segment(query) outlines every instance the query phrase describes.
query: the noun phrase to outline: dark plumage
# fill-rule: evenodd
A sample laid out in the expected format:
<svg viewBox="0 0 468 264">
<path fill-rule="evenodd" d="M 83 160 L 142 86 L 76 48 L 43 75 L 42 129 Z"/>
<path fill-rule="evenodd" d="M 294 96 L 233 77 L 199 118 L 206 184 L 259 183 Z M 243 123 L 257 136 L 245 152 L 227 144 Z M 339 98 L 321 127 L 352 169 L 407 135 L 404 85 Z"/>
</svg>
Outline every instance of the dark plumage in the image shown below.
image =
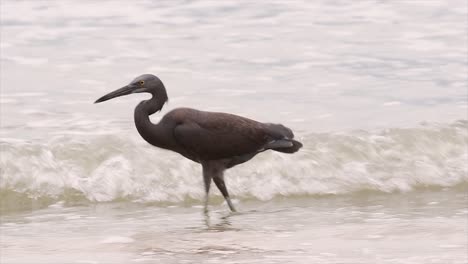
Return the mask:
<svg viewBox="0 0 468 264">
<path fill-rule="evenodd" d="M 262 123 L 243 117 L 225 113 L 208 112 L 187 108 L 179 108 L 171 111 L 164 116 L 158 124 L 153 124 L 148 117 L 161 109 L 168 99 L 165 87 L 159 78 L 149 73 L 136 78 L 128 85 L 98 99 L 95 103 L 102 102 L 117 97 L 134 93 L 146 92 L 152 94 L 152 98 L 141 102 L 137 106 L 134 114 L 135 124 L 139 133 L 146 141 L 154 146 L 174 151 L 193 161 L 202 164 L 206 195 L 205 202 L 205 211 L 207 210 L 208 196 L 210 185 L 212 179 L 225 198 L 231 210 L 236 211 L 229 197 L 223 175 L 224 170 L 245 162 L 249 160 L 259 153 L 270 149 L 285 153 L 294 153 L 302 147 L 301 143 L 293 139 L 294 135 L 290 129 L 280 124 Z"/>
</svg>

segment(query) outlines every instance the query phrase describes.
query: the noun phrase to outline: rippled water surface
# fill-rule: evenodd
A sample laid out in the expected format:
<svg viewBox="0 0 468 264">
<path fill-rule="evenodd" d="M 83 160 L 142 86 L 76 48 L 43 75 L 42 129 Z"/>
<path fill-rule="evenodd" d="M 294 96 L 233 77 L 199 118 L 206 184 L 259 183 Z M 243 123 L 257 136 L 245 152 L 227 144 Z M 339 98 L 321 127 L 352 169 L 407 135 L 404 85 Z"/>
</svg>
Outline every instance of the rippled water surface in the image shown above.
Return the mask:
<svg viewBox="0 0 468 264">
<path fill-rule="evenodd" d="M 61 203 L 47 209 L 14 216 L 4 217 L 2 228 L 3 263 L 65 263 L 109 263 L 309 263 L 466 263 L 466 224 L 467 210 L 465 192 L 426 192 L 401 195 L 356 195 L 348 197 L 317 199 L 300 198 L 262 202 L 243 202 L 241 214 L 230 214 L 218 207 L 213 208 L 209 216 L 203 218 L 200 207 L 185 207 L 173 206 L 165 208 L 132 204 L 97 204 L 93 206 L 63 208 Z"/>
<path fill-rule="evenodd" d="M 468 6 L 464 0 L 396 1 L 118 1 L 23 1 L 1 0 L 0 117 L 0 263 L 432 263 L 467 263 L 468 112 L 467 106 Z M 200 166 L 175 154 L 151 147 L 139 137 L 133 124 L 133 107 L 146 96 L 134 95 L 97 105 L 92 104 L 100 96 L 124 85 L 141 73 L 153 73 L 163 80 L 170 98 L 169 104 L 152 118 L 155 123 L 167 111 L 181 106 L 240 114 L 260 121 L 281 123 L 293 129 L 305 148 L 293 155 L 266 153 L 227 172 L 227 185 L 241 213 L 229 214 L 218 190 L 211 192 L 211 214 L 205 217 L 201 212 L 203 192 Z"/>
</svg>

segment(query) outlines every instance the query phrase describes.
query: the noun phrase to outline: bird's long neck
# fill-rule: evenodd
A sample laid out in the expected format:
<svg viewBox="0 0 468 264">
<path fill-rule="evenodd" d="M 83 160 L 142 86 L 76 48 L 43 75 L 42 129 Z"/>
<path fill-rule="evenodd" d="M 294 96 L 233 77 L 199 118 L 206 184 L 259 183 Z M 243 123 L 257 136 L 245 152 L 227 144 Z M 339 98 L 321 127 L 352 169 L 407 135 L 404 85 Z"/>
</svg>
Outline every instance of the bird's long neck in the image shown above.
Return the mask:
<svg viewBox="0 0 468 264">
<path fill-rule="evenodd" d="M 143 109 L 148 116 L 153 114 L 161 110 L 166 102 L 168 101 L 168 97 L 167 93 L 165 89 L 161 89 L 152 93 L 152 98 L 149 100 L 142 101 L 139 106 L 142 104 L 144 108 L 145 109 Z"/>
<path fill-rule="evenodd" d="M 167 94 L 165 90 L 153 94 L 151 99 L 140 102 L 135 109 L 134 115 L 134 119 L 136 127 L 140 135 L 149 143 L 156 146 L 163 148 L 168 148 L 168 136 L 163 124 L 159 123 L 157 124 L 153 124 L 150 119 L 149 116 L 161 110 L 163 106 L 168 100 Z"/>
</svg>

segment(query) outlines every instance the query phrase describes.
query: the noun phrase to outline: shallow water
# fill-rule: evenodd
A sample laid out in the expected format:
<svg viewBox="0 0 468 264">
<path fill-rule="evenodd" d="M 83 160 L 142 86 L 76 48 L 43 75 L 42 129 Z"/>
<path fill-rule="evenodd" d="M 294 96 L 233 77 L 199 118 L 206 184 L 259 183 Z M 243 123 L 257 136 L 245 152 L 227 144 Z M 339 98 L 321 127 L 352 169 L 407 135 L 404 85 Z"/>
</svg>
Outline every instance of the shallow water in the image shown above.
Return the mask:
<svg viewBox="0 0 468 264">
<path fill-rule="evenodd" d="M 357 194 L 352 196 L 319 198 L 302 197 L 272 200 L 267 202 L 249 201 L 241 203 L 241 213 L 231 214 L 226 211 L 225 206 L 215 205 L 208 216 L 203 216 L 199 206 L 189 207 L 174 206 L 158 207 L 124 203 L 98 204 L 85 207 L 63 207 L 59 203 L 47 209 L 2 217 L 2 250 L 4 263 L 65 263 L 119 263 L 337 263 L 466 263 L 467 223 L 466 193 L 443 190 L 431 192 L 415 192 L 408 194 Z"/>
<path fill-rule="evenodd" d="M 0 263 L 361 263 L 467 263 L 467 235 L 468 141 L 467 84 L 467 1 L 314 1 L 234 2 L 202 0 L 196 1 L 106 1 L 23 1 L 3 0 L 1 4 L 0 115 Z M 153 148 L 140 138 L 133 126 L 133 107 L 145 96 L 134 95 L 97 105 L 91 104 L 100 96 L 124 85 L 141 73 L 153 73 L 161 78 L 168 90 L 170 103 L 152 118 L 155 123 L 167 111 L 181 106 L 234 113 L 266 122 L 278 122 L 292 128 L 305 147 L 293 156 L 266 152 L 251 161 L 226 172 L 226 182 L 240 213 L 229 214 L 219 191 L 211 191 L 211 215 L 202 215 L 203 187 L 199 166 L 173 153 Z"/>
</svg>

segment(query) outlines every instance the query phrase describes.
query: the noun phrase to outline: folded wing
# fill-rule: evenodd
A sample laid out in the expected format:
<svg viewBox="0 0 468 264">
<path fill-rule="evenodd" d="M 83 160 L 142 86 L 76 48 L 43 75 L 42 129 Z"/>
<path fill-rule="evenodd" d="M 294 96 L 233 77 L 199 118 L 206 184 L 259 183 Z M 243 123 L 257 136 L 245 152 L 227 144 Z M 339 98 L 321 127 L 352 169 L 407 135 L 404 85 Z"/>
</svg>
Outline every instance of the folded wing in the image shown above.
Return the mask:
<svg viewBox="0 0 468 264">
<path fill-rule="evenodd" d="M 264 124 L 245 118 L 228 114 L 203 112 L 196 118 L 185 121 L 175 127 L 174 134 L 177 141 L 184 147 L 186 151 L 204 160 L 222 159 L 257 152 L 263 148 L 271 139 L 265 128 Z"/>
</svg>

